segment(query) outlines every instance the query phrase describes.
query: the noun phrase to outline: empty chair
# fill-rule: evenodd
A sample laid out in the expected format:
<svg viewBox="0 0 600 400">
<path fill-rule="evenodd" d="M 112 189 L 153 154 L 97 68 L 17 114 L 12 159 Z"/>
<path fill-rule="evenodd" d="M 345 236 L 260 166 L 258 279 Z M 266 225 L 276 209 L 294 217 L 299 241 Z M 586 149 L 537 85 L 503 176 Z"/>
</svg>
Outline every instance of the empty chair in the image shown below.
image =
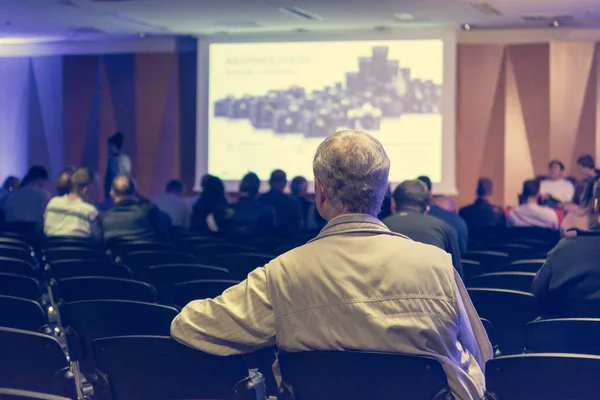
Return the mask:
<svg viewBox="0 0 600 400">
<path fill-rule="evenodd" d="M 72 400 L 66 397 L 54 395 L 15 389 L 0 388 L 0 399 L 5 400 Z"/>
<path fill-rule="evenodd" d="M 274 254 L 275 249 L 279 247 L 286 246 L 293 244 L 288 240 L 280 238 L 274 237 L 255 237 L 257 238 L 240 240 L 240 244 L 253 247 L 258 252 L 262 254 Z"/>
<path fill-rule="evenodd" d="M 148 280 L 157 289 L 159 302 L 166 304 L 174 304 L 173 289 L 174 285 L 178 283 L 197 280 L 226 279 L 230 279 L 231 277 L 228 271 L 223 268 L 206 266 L 198 264 L 169 264 L 149 268 L 148 273 Z"/>
<path fill-rule="evenodd" d="M 514 271 L 527 272 L 537 273 L 541 268 L 545 261 L 544 259 L 528 259 L 526 260 L 521 260 L 513 261 L 510 266 L 510 271 Z"/>
<path fill-rule="evenodd" d="M 31 277 L 21 275 L 0 273 L 0 295 L 18 297 L 33 300 L 39 300 L 42 296 L 38 281 Z"/>
<path fill-rule="evenodd" d="M 128 279 L 131 279 L 133 275 L 131 271 L 127 266 L 115 263 L 109 260 L 83 260 L 72 259 L 53 262 L 49 270 L 52 278 L 59 279 L 82 276 L 99 276 Z"/>
<path fill-rule="evenodd" d="M 493 272 L 472 277 L 469 281 L 469 286 L 483 288 L 492 288 L 513 290 L 530 293 L 532 288 L 533 281 L 535 277 L 535 273 L 525 272 Z"/>
<path fill-rule="evenodd" d="M 0 245 L 0 257 L 10 258 L 15 259 L 21 260 L 31 264 L 32 265 L 36 265 L 37 263 L 34 252 L 30 249 L 26 249 L 21 247 L 9 245 Z"/>
<path fill-rule="evenodd" d="M 222 243 L 226 244 L 228 243 L 225 239 L 216 237 L 206 236 L 195 234 L 184 235 L 175 237 L 174 240 L 176 243 L 178 248 L 182 249 L 184 251 L 189 252 L 193 251 L 194 248 L 199 245 L 214 244 L 218 244 Z"/>
<path fill-rule="evenodd" d="M 126 265 L 131 269 L 136 279 L 143 280 L 147 279 L 148 268 L 152 266 L 160 265 L 184 263 L 194 263 L 198 261 L 192 256 L 188 254 L 175 251 L 141 251 L 139 252 L 133 252 L 121 257 Z"/>
<path fill-rule="evenodd" d="M 70 302 L 86 300 L 97 300 L 110 299 L 135 301 L 152 303 L 156 301 L 156 293 L 153 287 L 147 283 L 133 280 L 117 278 L 99 277 L 90 276 L 92 277 L 78 277 L 62 279 L 58 281 L 58 288 L 59 296 L 66 302 Z"/>
<path fill-rule="evenodd" d="M 529 352 L 540 353 L 572 353 L 600 355 L 600 319 L 593 319 L 589 318 L 581 319 L 574 319 L 554 319 L 535 321 L 531 322 L 526 325 L 526 349 Z"/>
<path fill-rule="evenodd" d="M 77 398 L 73 373 L 69 370 L 69 363 L 58 341 L 51 336 L 39 333 L 0 327 L 0 381 L 4 385 L 9 385 L 14 389 L 21 389 L 58 395 L 73 399 Z"/>
<path fill-rule="evenodd" d="M 44 250 L 44 258 L 47 263 L 51 264 L 58 261 L 75 259 L 90 260 L 108 260 L 108 257 L 104 251 L 95 249 L 89 249 L 78 247 L 57 247 Z"/>
<path fill-rule="evenodd" d="M 505 252 L 488 251 L 480 250 L 474 250 L 462 254 L 462 258 L 479 262 L 481 266 L 482 273 L 488 272 L 501 271 L 508 270 L 511 260 L 509 254 Z"/>
<path fill-rule="evenodd" d="M 465 283 L 469 282 L 470 278 L 477 275 L 481 275 L 482 271 L 481 265 L 479 261 L 470 260 L 466 259 L 461 259 L 461 263 L 463 270 L 463 275 Z"/>
<path fill-rule="evenodd" d="M 183 307 L 191 301 L 200 299 L 213 298 L 222 294 L 226 289 L 241 282 L 234 280 L 197 280 L 195 281 L 185 282 L 179 283 L 174 285 L 173 290 L 174 304 Z"/>
<path fill-rule="evenodd" d="M 89 374 L 93 372 L 94 368 L 92 357 L 92 340 L 99 338 L 130 335 L 151 335 L 170 336 L 170 323 L 177 314 L 177 310 L 171 307 L 148 303 L 117 300 L 95 300 L 67 303 L 60 309 L 64 325 L 69 327 L 67 338 L 72 358 L 81 362 L 82 371 Z"/>
<path fill-rule="evenodd" d="M 31 262 L 23 261 L 25 260 L 15 258 L 7 257 L 0 257 L 0 273 L 8 273 L 29 276 L 34 276 L 36 273 Z"/>
<path fill-rule="evenodd" d="M 513 354 L 522 352 L 525 345 L 525 324 L 535 319 L 538 315 L 537 309 L 534 296 L 530 293 L 509 290 L 480 288 L 469 288 L 468 291 L 472 301 L 480 317 L 487 319 L 491 322 L 497 333 L 497 338 L 499 350 L 504 354 Z"/>
<path fill-rule="evenodd" d="M 249 374 L 242 356 L 219 357 L 207 354 L 187 347 L 176 342 L 169 337 L 149 336 L 127 336 L 125 337 L 114 337 L 94 340 L 93 345 L 94 357 L 98 369 L 107 376 L 113 400 L 135 399 L 229 399 L 233 397 L 234 387 Z M 257 399 L 253 392 L 247 392 L 245 396 L 235 398 L 243 399 Z M 245 392 L 245 383 L 241 382 L 236 391 Z"/>
<path fill-rule="evenodd" d="M 113 254 L 122 256 L 126 255 L 130 253 L 144 251 L 165 251 L 169 252 L 178 250 L 174 246 L 166 243 L 162 243 L 139 241 L 123 241 L 125 242 L 113 243 L 111 246 L 111 250 Z"/>
<path fill-rule="evenodd" d="M 199 261 L 206 264 L 210 265 L 213 261 L 215 256 L 231 254 L 246 253 L 252 253 L 256 251 L 256 249 L 252 247 L 223 243 L 218 244 L 209 244 L 199 245 L 194 248 L 194 254 Z"/>
<path fill-rule="evenodd" d="M 294 353 L 279 352 L 279 360 L 283 381 L 288 390 L 293 392 L 294 397 L 287 397 L 299 400 L 322 399 L 339 399 L 350 400 L 403 398 L 413 400 L 445 399 L 449 393 L 446 375 L 440 362 L 431 357 L 385 353 L 375 353 L 351 351 L 314 351 Z"/>
<path fill-rule="evenodd" d="M 495 353 L 498 353 L 497 334 L 495 329 L 489 320 L 482 318 L 480 318 L 482 324 L 485 330 L 491 345 L 494 350 Z"/>
<path fill-rule="evenodd" d="M 8 296 L 0 296 L 0 326 L 32 331 L 47 331 L 47 326 L 48 322 L 45 314 L 40 304 L 32 300 Z"/>
<path fill-rule="evenodd" d="M 545 353 L 547 354 L 529 354 L 500 357 L 486 362 L 486 378 L 487 390 L 490 399 L 499 400 L 564 400 L 568 399 L 587 400 L 595 400 L 599 398 L 600 388 L 600 356 L 565 354 Z"/>
<path fill-rule="evenodd" d="M 42 246 L 44 249 L 72 247 L 90 249 L 103 250 L 104 246 L 102 242 L 93 241 L 87 238 L 80 237 L 62 236 L 55 236 L 51 237 L 47 237 L 44 242 Z"/>
<path fill-rule="evenodd" d="M 0 237 L 0 246 L 4 246 L 6 245 L 14 247 L 18 247 L 31 251 L 31 246 L 26 242 L 20 239 L 7 237 Z"/>
<path fill-rule="evenodd" d="M 222 267 L 227 268 L 233 278 L 242 280 L 246 278 L 248 274 L 258 267 L 262 267 L 270 262 L 274 257 L 267 255 L 248 253 L 240 253 L 238 254 L 228 254 L 215 256 L 213 260 L 213 264 Z"/>
<path fill-rule="evenodd" d="M 479 244 L 476 249 L 483 251 L 490 251 L 507 253 L 512 260 L 525 258 L 530 257 L 541 252 L 535 246 L 524 243 L 486 243 L 484 244 Z"/>
</svg>

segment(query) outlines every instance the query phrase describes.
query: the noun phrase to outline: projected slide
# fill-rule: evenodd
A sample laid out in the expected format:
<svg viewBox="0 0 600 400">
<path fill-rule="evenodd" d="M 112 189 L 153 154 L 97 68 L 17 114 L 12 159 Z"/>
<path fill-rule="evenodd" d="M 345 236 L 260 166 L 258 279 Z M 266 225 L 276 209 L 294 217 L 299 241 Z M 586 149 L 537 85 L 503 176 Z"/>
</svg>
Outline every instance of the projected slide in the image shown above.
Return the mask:
<svg viewBox="0 0 600 400">
<path fill-rule="evenodd" d="M 404 40 L 398 41 L 308 42 L 273 43 L 231 43 L 210 45 L 209 80 L 208 171 L 227 180 L 238 180 L 250 169 L 266 179 L 273 168 L 283 168 L 290 176 L 303 175 L 310 179 L 312 175 L 312 158 L 319 143 L 334 132 L 343 129 L 357 129 L 370 132 L 382 142 L 392 161 L 390 180 L 397 182 L 426 173 L 435 181 L 441 180 L 442 158 L 442 102 L 444 59 L 443 40 Z"/>
</svg>

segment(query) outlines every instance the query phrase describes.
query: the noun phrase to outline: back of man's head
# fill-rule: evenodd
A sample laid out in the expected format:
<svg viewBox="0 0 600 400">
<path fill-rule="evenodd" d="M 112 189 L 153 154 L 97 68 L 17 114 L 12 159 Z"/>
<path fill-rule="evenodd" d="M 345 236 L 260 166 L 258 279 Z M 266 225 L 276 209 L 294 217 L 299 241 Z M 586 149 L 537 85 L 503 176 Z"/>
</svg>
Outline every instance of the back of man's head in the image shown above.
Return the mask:
<svg viewBox="0 0 600 400">
<path fill-rule="evenodd" d="M 293 196 L 303 196 L 306 194 L 307 186 L 308 182 L 307 179 L 302 176 L 297 176 L 292 179 L 292 180 L 290 184 L 290 190 Z"/>
<path fill-rule="evenodd" d="M 60 196 L 65 195 L 71 192 L 72 186 L 71 182 L 71 178 L 74 172 L 74 171 L 66 169 L 61 172 L 57 178 L 56 185 L 57 195 Z"/>
<path fill-rule="evenodd" d="M 78 168 L 72 175 L 70 180 L 71 184 L 71 188 L 70 192 L 74 194 L 81 195 L 93 184 L 95 179 L 95 173 L 88 168 Z"/>
<path fill-rule="evenodd" d="M 282 170 L 281 169 L 277 169 L 272 172 L 270 176 L 269 183 L 271 188 L 277 190 L 282 191 L 284 190 L 286 185 L 287 185 L 287 177 L 286 173 Z"/>
<path fill-rule="evenodd" d="M 493 182 L 492 180 L 488 178 L 483 177 L 478 180 L 478 181 L 476 193 L 479 198 L 491 196 L 493 192 Z"/>
<path fill-rule="evenodd" d="M 260 180 L 257 174 L 253 173 L 254 172 L 249 172 L 244 176 L 240 182 L 239 191 L 241 193 L 251 197 L 255 196 L 258 194 L 260 186 Z"/>
<path fill-rule="evenodd" d="M 136 191 L 136 186 L 134 180 L 130 177 L 126 175 L 118 175 L 113 181 L 111 189 L 111 196 L 115 202 L 125 199 L 131 198 L 135 195 Z"/>
<path fill-rule="evenodd" d="M 430 196 L 429 191 L 426 185 L 423 181 L 418 179 L 414 180 L 406 180 L 396 187 L 392 195 L 395 205 L 396 211 L 407 210 L 414 210 L 423 213 L 426 211 L 429 204 L 429 200 Z"/>
<path fill-rule="evenodd" d="M 119 150 L 121 150 L 123 145 L 124 139 L 124 134 L 121 132 L 116 132 L 116 133 L 108 138 L 108 144 L 112 146 L 113 146 Z"/>
<path fill-rule="evenodd" d="M 540 182 L 537 180 L 528 180 L 524 182 L 523 187 L 522 197 L 526 199 L 529 198 L 536 197 L 539 195 L 540 187 Z"/>
<path fill-rule="evenodd" d="M 380 210 L 388 183 L 390 161 L 381 143 L 371 135 L 359 131 L 345 130 L 334 134 L 321 143 L 317 149 L 313 164 L 314 175 L 322 187 L 324 194 L 338 214 L 349 213 L 362 213 L 376 216 Z"/>
<path fill-rule="evenodd" d="M 48 172 L 45 167 L 37 165 L 30 167 L 23 181 L 22 186 L 26 186 L 35 183 L 43 182 L 48 181 L 49 177 Z"/>
<path fill-rule="evenodd" d="M 416 179 L 422 182 L 426 185 L 428 191 L 431 193 L 432 189 L 432 182 L 430 178 L 427 176 L 424 175 L 417 177 L 418 178 Z"/>
<path fill-rule="evenodd" d="M 590 155 L 583 155 L 577 159 L 577 164 L 584 168 L 591 169 L 595 169 L 595 162 L 594 158 Z"/>
<path fill-rule="evenodd" d="M 8 176 L 5 180 L 2 186 L 3 189 L 7 191 L 11 192 L 17 189 L 21 183 L 20 179 L 14 176 Z"/>
<path fill-rule="evenodd" d="M 184 187 L 182 182 L 178 180 L 173 179 L 168 182 L 165 188 L 165 193 L 169 193 L 181 196 L 182 194 L 183 196 Z"/>
</svg>

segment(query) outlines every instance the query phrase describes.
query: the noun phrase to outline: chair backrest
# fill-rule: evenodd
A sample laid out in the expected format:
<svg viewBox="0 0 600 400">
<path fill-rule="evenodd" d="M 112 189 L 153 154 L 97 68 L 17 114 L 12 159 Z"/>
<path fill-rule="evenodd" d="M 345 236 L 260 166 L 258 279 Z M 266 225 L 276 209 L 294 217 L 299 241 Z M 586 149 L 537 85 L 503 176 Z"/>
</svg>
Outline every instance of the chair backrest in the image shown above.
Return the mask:
<svg viewBox="0 0 600 400">
<path fill-rule="evenodd" d="M 0 245 L 4 246 L 5 245 L 11 246 L 14 247 L 18 247 L 31 251 L 31 246 L 25 241 L 20 239 L 14 238 L 4 237 L 0 237 Z"/>
<path fill-rule="evenodd" d="M 79 237 L 75 237 L 63 236 L 59 237 L 55 236 L 56 237 L 47 237 L 42 245 L 43 249 L 62 248 L 78 248 L 98 250 L 103 250 L 104 246 L 102 242 L 93 241 L 87 238 Z"/>
<path fill-rule="evenodd" d="M 108 337 L 130 335 L 153 335 L 170 336 L 170 324 L 177 314 L 177 310 L 170 307 L 149 303 L 115 300 L 95 300 L 91 301 L 82 301 L 65 304 L 61 310 L 64 325 L 69 327 L 68 339 L 70 352 L 73 359 L 80 359 L 82 371 L 87 372 L 93 372 L 94 364 L 91 356 L 92 352 L 91 344 L 94 339 Z"/>
<path fill-rule="evenodd" d="M 88 260 L 108 260 L 108 256 L 104 251 L 95 249 L 90 249 L 79 247 L 54 247 L 56 248 L 45 249 L 43 252 L 45 261 L 50 264 L 57 261 L 77 259 Z"/>
<path fill-rule="evenodd" d="M 469 281 L 469 286 L 483 288 L 488 288 L 505 289 L 531 293 L 532 289 L 533 281 L 535 277 L 535 273 L 525 272 L 494 272 L 471 277 Z"/>
<path fill-rule="evenodd" d="M 269 255 L 250 253 L 238 253 L 236 254 L 227 254 L 215 256 L 213 260 L 214 265 L 227 268 L 233 278 L 242 280 L 246 279 L 247 275 L 258 267 L 262 267 L 275 258 Z"/>
<path fill-rule="evenodd" d="M 195 263 L 191 264 L 170 264 L 157 266 L 149 268 L 148 273 L 148 281 L 154 285 L 157 290 L 159 302 L 166 304 L 174 304 L 173 289 L 175 284 L 183 282 L 198 280 L 223 279 L 231 279 L 229 272 L 223 268 L 208 266 Z"/>
<path fill-rule="evenodd" d="M 59 296 L 66 302 L 71 302 L 87 300 L 106 300 L 110 299 L 121 300 L 126 300 L 152 303 L 156 302 L 156 291 L 152 286 L 144 282 L 120 278 L 98 277 L 91 276 L 89 277 L 78 277 L 62 279 L 58 281 Z"/>
<path fill-rule="evenodd" d="M 554 319 L 535 321 L 531 322 L 526 325 L 526 351 L 537 353 L 572 353 L 596 355 L 600 356 L 600 319 L 585 318 L 579 319 Z"/>
<path fill-rule="evenodd" d="M 36 272 L 33 268 L 32 263 L 21 259 L 10 257 L 0 257 L 0 272 L 5 273 L 9 273 L 28 276 L 34 276 Z"/>
<path fill-rule="evenodd" d="M 371 399 L 392 399 L 400 397 L 413 400 L 445 399 L 448 392 L 447 378 L 440 362 L 431 357 L 385 353 L 374 353 L 350 351 L 317 351 L 290 353 L 280 351 L 279 360 L 283 381 L 290 386 L 296 400 L 323 399 L 342 399 L 346 400 Z"/>
<path fill-rule="evenodd" d="M 10 245 L 0 245 L 0 257 L 12 258 L 24 261 L 34 266 L 37 262 L 34 252 L 29 249 L 26 249 L 21 247 Z"/>
<path fill-rule="evenodd" d="M 194 247 L 199 245 L 214 244 L 218 244 L 223 243 L 227 245 L 228 241 L 222 238 L 214 237 L 199 235 L 187 234 L 189 235 L 178 236 L 174 238 L 178 248 L 182 249 L 184 251 L 189 252 L 193 251 Z"/>
<path fill-rule="evenodd" d="M 64 396 L 71 399 L 77 398 L 73 375 L 69 368 L 69 363 L 58 341 L 51 336 L 43 334 L 15 329 L 0 327 L 0 383 L 9 384 L 11 388 L 28 390 Z"/>
<path fill-rule="evenodd" d="M 249 374 L 242 356 L 219 357 L 204 353 L 179 344 L 169 337 L 149 336 L 127 336 L 98 339 L 93 342 L 94 356 L 98 369 L 107 375 L 111 390 L 113 400 L 136 399 L 230 399 L 235 385 Z"/>
<path fill-rule="evenodd" d="M 146 280 L 148 276 L 148 268 L 152 266 L 161 265 L 181 263 L 194 263 L 198 261 L 195 258 L 189 254 L 175 251 L 141 251 L 129 253 L 122 257 L 124 264 L 128 266 L 132 271 L 136 279 L 142 280 Z"/>
<path fill-rule="evenodd" d="M 487 390 L 490 399 L 499 400 L 558 400 L 572 399 L 585 400 L 597 399 L 600 392 L 600 356 L 584 355 L 546 353 L 548 354 L 529 354 L 500 357 L 486 362 L 486 382 Z"/>
<path fill-rule="evenodd" d="M 531 272 L 536 274 L 543 265 L 545 261 L 544 259 L 527 259 L 521 260 L 513 261 L 510 266 L 510 271 Z"/>
<path fill-rule="evenodd" d="M 463 270 L 463 276 L 465 283 L 469 282 L 470 278 L 474 276 L 482 274 L 482 269 L 481 265 L 479 261 L 471 260 L 462 258 L 461 263 Z"/>
<path fill-rule="evenodd" d="M 0 295 L 18 297 L 33 300 L 39 300 L 42 296 L 38 281 L 31 277 L 22 275 L 12 274 L 0 273 Z"/>
<path fill-rule="evenodd" d="M 525 324 L 535 319 L 538 315 L 537 307 L 534 296 L 530 293 L 509 290 L 482 288 L 470 288 L 468 291 L 472 301 L 480 317 L 487 319 L 492 323 L 497 332 L 499 350 L 504 354 L 512 354 L 521 353 L 525 345 Z"/>
<path fill-rule="evenodd" d="M 496 351 L 498 347 L 497 340 L 497 334 L 495 329 L 490 321 L 484 318 L 480 318 L 480 320 L 485 330 L 489 340 L 494 350 L 495 351 Z"/>
<path fill-rule="evenodd" d="M 199 245 L 195 246 L 194 250 L 194 254 L 199 261 L 203 263 L 211 264 L 215 256 L 231 254 L 246 253 L 252 253 L 256 251 L 255 247 L 238 245 L 223 243 L 217 243 L 215 244 L 209 244 Z"/>
<path fill-rule="evenodd" d="M 131 253 L 147 251 L 164 251 L 168 252 L 177 251 L 177 249 L 172 245 L 166 243 L 162 243 L 142 241 L 133 241 L 129 242 L 116 243 L 111 246 L 111 250 L 113 254 L 118 255 L 124 257 L 128 254 Z"/>
<path fill-rule="evenodd" d="M 70 400 L 69 398 L 55 395 L 16 389 L 0 388 L 0 399 L 3 400 Z"/>
<path fill-rule="evenodd" d="M 46 316 L 40 304 L 35 301 L 27 299 L 9 296 L 0 296 L 0 326 L 32 331 L 39 331 L 44 329 L 48 323 Z"/>
<path fill-rule="evenodd" d="M 49 269 L 50 273 L 50 276 L 56 279 L 61 279 L 84 276 L 100 276 L 116 278 L 131 279 L 133 275 L 130 269 L 126 266 L 121 264 L 117 264 L 109 260 L 83 260 L 72 259 L 53 262 Z"/>
<path fill-rule="evenodd" d="M 508 270 L 511 260 L 509 254 L 505 252 L 490 251 L 478 250 L 470 251 L 463 254 L 462 258 L 479 262 L 481 266 L 481 271 L 482 273 Z"/>
<path fill-rule="evenodd" d="M 193 281 L 180 283 L 174 285 L 173 289 L 174 303 L 178 306 L 183 307 L 191 301 L 200 299 L 213 298 L 222 294 L 226 289 L 239 283 L 241 281 L 231 280 L 197 280 Z"/>
</svg>

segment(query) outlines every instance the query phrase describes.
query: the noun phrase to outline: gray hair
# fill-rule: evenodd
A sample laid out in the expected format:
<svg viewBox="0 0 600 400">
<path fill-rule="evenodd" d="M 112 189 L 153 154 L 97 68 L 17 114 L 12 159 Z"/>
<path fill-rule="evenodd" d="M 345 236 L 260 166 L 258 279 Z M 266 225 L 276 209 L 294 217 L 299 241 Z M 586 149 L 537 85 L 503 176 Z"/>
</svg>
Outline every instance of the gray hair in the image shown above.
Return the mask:
<svg viewBox="0 0 600 400">
<path fill-rule="evenodd" d="M 369 134 L 360 131 L 344 130 L 336 133 L 325 140 L 318 146 L 313 163 L 314 176 L 321 182 L 327 197 L 334 207 L 340 208 L 350 213 L 363 213 L 376 216 L 380 210 L 387 189 L 390 161 L 381 143 Z"/>
</svg>

